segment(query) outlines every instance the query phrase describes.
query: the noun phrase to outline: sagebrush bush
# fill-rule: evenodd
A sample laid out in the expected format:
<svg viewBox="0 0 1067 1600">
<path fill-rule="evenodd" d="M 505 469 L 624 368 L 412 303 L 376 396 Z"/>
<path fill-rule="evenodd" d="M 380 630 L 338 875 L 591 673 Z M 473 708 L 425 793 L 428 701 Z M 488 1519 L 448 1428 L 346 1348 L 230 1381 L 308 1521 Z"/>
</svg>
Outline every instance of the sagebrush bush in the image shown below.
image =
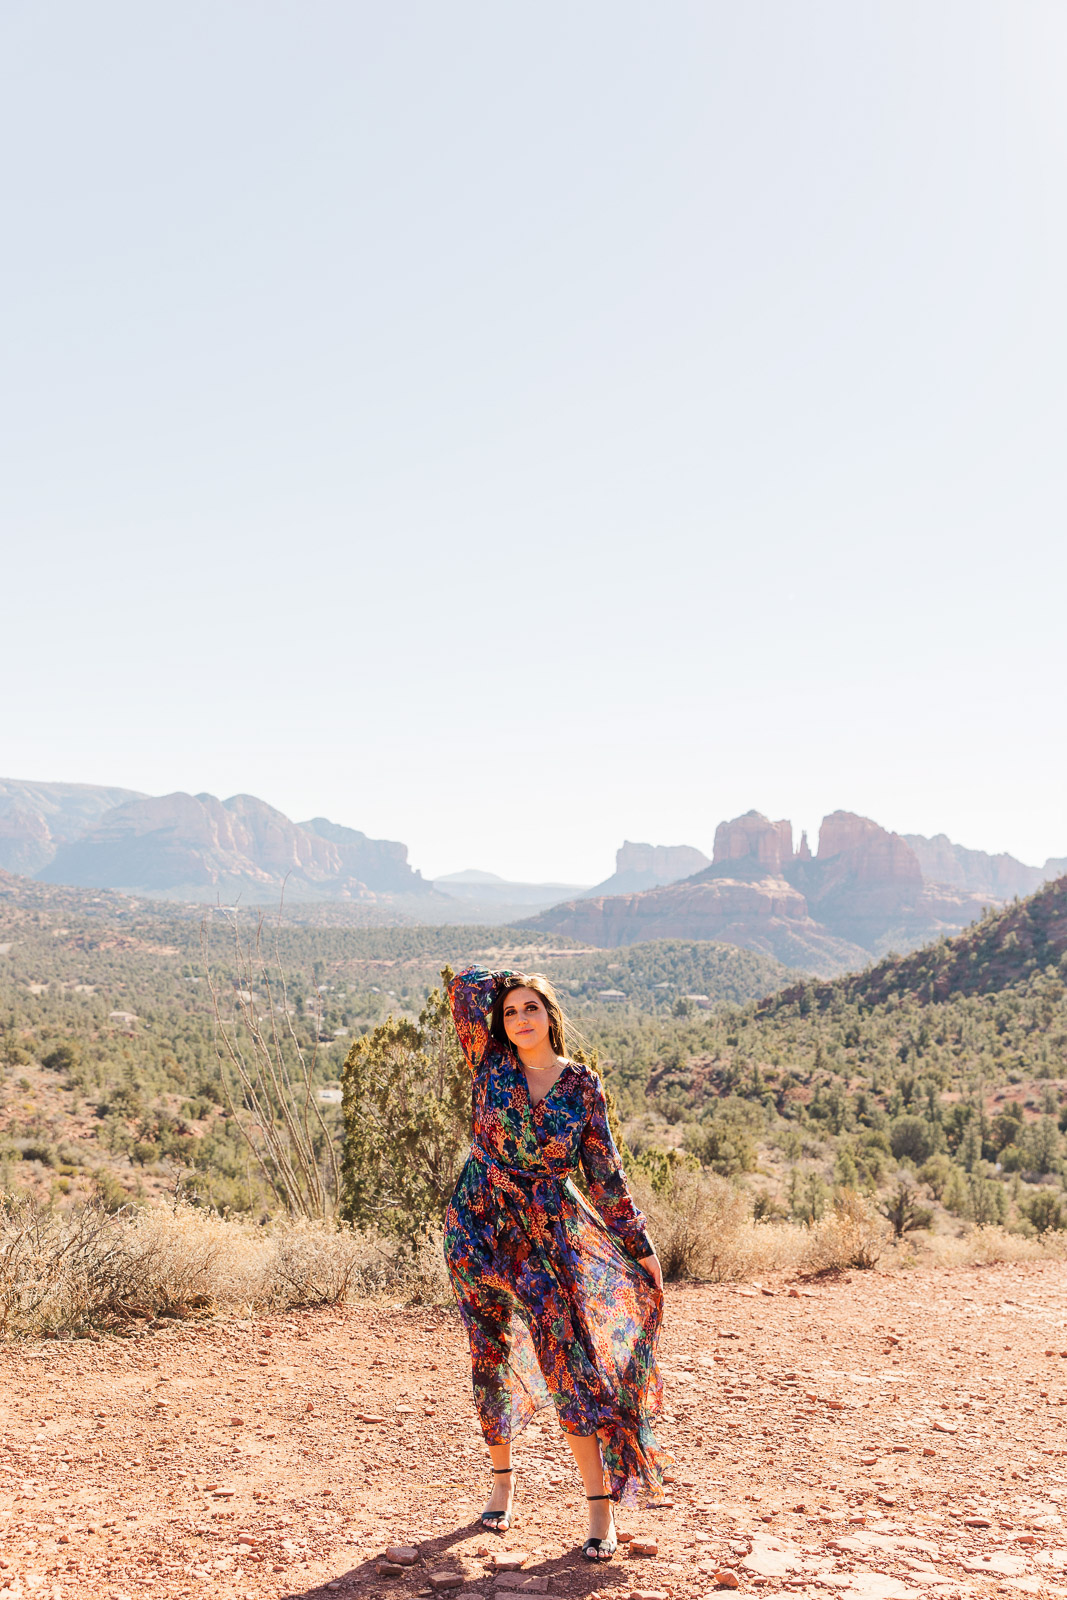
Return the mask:
<svg viewBox="0 0 1067 1600">
<path fill-rule="evenodd" d="M 854 1191 L 844 1191 L 836 1197 L 831 1211 L 809 1229 L 799 1265 L 801 1272 L 816 1274 L 852 1268 L 866 1270 L 873 1268 L 884 1254 L 887 1241 L 887 1230 L 865 1199 Z"/>
<path fill-rule="evenodd" d="M 829 1213 L 812 1224 L 758 1221 L 750 1213 L 746 1194 L 729 1183 L 706 1173 L 679 1166 L 672 1172 L 668 1188 L 659 1193 L 638 1183 L 640 1200 L 648 1220 L 666 1278 L 712 1282 L 735 1281 L 772 1271 L 792 1271 L 807 1274 L 874 1266 L 884 1251 L 887 1230 L 860 1195 L 847 1192 L 838 1195 Z"/>
<path fill-rule="evenodd" d="M 432 1264 L 440 1254 L 439 1239 L 407 1254 L 379 1235 L 327 1223 L 281 1219 L 263 1227 L 184 1205 L 113 1212 L 94 1202 L 61 1213 L 46 1211 L 28 1201 L 0 1201 L 0 1336 L 75 1333 L 94 1327 L 119 1327 L 150 1318 L 225 1311 L 249 1314 L 295 1306 L 336 1304 L 388 1290 L 431 1301 L 447 1290 L 442 1267 Z"/>
</svg>

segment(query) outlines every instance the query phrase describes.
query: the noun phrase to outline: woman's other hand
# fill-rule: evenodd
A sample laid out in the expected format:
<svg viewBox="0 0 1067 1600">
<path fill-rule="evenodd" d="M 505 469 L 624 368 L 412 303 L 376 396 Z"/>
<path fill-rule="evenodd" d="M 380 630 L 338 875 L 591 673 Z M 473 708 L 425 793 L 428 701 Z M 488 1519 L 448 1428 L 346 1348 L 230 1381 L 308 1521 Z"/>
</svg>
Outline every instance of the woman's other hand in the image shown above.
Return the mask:
<svg viewBox="0 0 1067 1600">
<path fill-rule="evenodd" d="M 663 1289 L 663 1282 L 661 1265 L 656 1254 L 641 1259 L 639 1263 L 654 1283 L 658 1290 L 662 1293 Z"/>
</svg>

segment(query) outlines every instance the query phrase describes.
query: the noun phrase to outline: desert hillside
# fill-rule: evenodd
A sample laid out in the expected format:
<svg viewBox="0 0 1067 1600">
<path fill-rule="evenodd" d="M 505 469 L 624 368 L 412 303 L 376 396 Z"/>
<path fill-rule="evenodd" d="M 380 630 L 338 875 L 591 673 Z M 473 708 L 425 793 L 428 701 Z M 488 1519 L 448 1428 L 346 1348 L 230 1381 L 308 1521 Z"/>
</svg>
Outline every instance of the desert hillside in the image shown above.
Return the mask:
<svg viewBox="0 0 1067 1600">
<path fill-rule="evenodd" d="M 346 1062 L 359 1040 L 376 1050 L 392 1018 L 416 1022 L 446 963 L 543 970 L 557 983 L 577 1030 L 571 1041 L 599 1058 L 633 1175 L 679 1205 L 694 1185 L 728 1183 L 742 1205 L 779 1226 L 807 1226 L 832 1211 L 840 1194 L 856 1191 L 876 1215 L 904 1195 L 920 1239 L 993 1224 L 1041 1238 L 1066 1230 L 1067 1018 L 1063 964 L 1067 927 L 1063 881 L 980 921 L 971 931 L 830 983 L 807 980 L 763 954 L 716 942 L 654 941 L 601 951 L 528 928 L 360 928 L 267 922 L 261 933 L 262 968 L 244 970 L 228 915 L 56 887 L 12 877 L 0 883 L 0 1170 L 4 1187 L 62 1204 L 96 1193 L 110 1205 L 150 1199 L 182 1185 L 206 1203 L 246 1214 L 270 1214 L 279 1203 L 249 1160 L 247 1113 L 219 1054 L 220 1028 L 243 1031 L 245 996 L 281 984 L 294 1042 L 304 1053 L 323 1138 L 340 1148 Z M 460 1107 L 454 1148 L 465 1146 Z"/>
</svg>

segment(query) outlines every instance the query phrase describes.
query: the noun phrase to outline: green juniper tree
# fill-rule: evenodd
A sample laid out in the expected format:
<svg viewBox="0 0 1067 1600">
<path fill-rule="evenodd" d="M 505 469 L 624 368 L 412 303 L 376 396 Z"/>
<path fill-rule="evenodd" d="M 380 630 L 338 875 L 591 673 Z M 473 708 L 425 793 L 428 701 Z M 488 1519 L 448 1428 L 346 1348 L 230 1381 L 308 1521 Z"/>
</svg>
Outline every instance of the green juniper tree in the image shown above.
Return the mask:
<svg viewBox="0 0 1067 1600">
<path fill-rule="evenodd" d="M 471 1077 L 456 1038 L 445 991 L 433 989 L 416 1023 L 391 1017 L 352 1045 L 342 1072 L 344 1136 L 340 1217 L 358 1226 L 372 1225 L 412 1243 L 440 1222 L 470 1141 Z M 446 966 L 441 975 L 446 986 L 453 973 Z"/>
</svg>

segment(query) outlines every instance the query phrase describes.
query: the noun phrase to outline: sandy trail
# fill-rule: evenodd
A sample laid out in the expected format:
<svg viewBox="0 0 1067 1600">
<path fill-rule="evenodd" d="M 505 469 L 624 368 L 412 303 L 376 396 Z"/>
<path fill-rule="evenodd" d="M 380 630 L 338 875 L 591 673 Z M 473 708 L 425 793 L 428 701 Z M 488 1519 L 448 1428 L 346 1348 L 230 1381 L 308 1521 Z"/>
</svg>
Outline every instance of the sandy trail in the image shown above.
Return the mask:
<svg viewBox="0 0 1067 1600">
<path fill-rule="evenodd" d="M 517 1581 L 536 1594 L 705 1596 L 723 1566 L 737 1572 L 741 1590 L 885 1600 L 1000 1592 L 1067 1595 L 1067 1267 L 1019 1264 L 944 1272 L 861 1274 L 826 1285 L 669 1289 L 662 1354 L 669 1403 L 661 1434 L 678 1456 L 673 1509 L 621 1511 L 619 1529 L 659 1545 L 655 1557 L 620 1554 L 600 1569 L 582 1563 L 577 1547 L 584 1523 L 579 1484 L 551 1415 L 526 1431 L 515 1452 L 521 1468 L 517 1526 L 501 1540 L 476 1524 L 490 1481 L 471 1402 L 465 1339 L 453 1313 L 372 1305 L 238 1323 L 182 1325 L 128 1339 L 0 1348 L 0 1599 L 207 1595 L 297 1597 L 323 1592 L 406 1597 L 453 1585 L 452 1593 L 502 1597 Z M 387 1544 L 415 1543 L 420 1559 L 399 1577 L 379 1577 L 376 1564 Z M 494 1575 L 489 1558 L 510 1549 L 528 1552 L 520 1578 Z"/>
</svg>

